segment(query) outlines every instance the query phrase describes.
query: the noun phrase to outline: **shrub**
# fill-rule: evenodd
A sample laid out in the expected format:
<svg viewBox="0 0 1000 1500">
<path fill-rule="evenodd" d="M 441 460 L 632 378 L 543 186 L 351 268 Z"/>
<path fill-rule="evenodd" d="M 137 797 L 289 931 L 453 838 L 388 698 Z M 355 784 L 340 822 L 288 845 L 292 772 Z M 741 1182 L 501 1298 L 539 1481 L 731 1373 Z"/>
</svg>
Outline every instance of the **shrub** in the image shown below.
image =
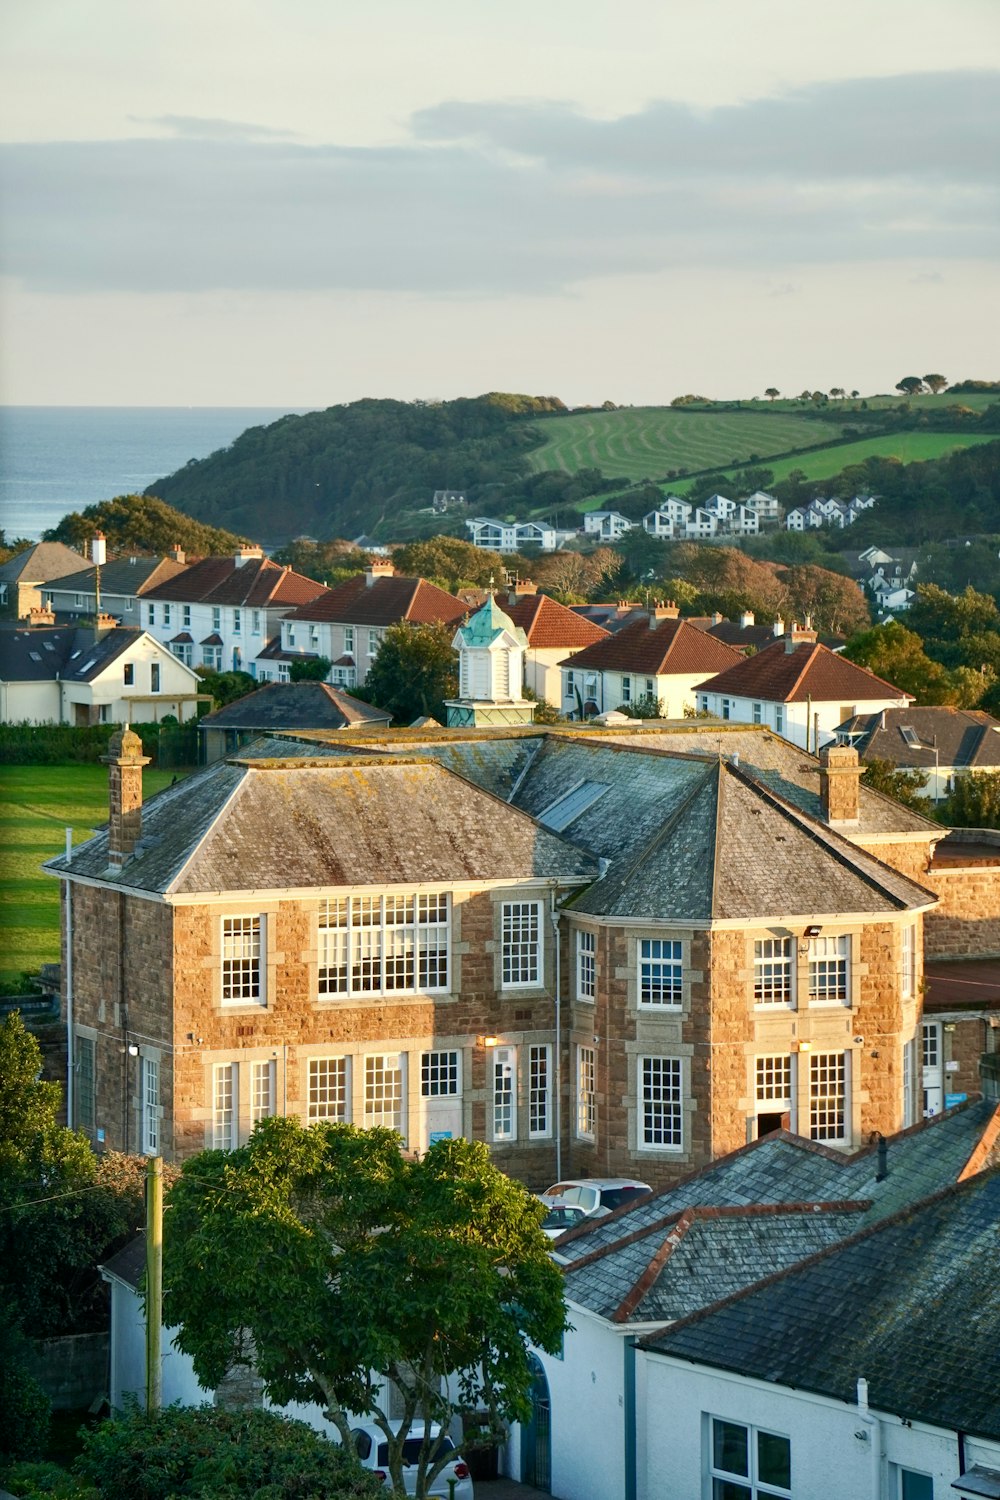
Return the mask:
<svg viewBox="0 0 1000 1500">
<path fill-rule="evenodd" d="M 19 1364 L 5 1357 L 0 1362 L 0 1462 L 39 1458 L 44 1451 L 48 1439 L 50 1412 L 49 1398 L 36 1380 Z"/>
<path fill-rule="evenodd" d="M 98 1492 L 90 1486 L 85 1486 L 58 1464 L 47 1462 L 21 1462 L 11 1466 L 0 1474 L 4 1486 L 22 1500 L 100 1500 Z"/>
<path fill-rule="evenodd" d="M 96 1487 L 101 1500 L 166 1500 L 170 1497 L 198 1497 L 203 1500 L 236 1500 L 243 1496 L 263 1500 L 309 1500 L 321 1496 L 337 1496 L 339 1500 L 378 1500 L 385 1494 L 380 1480 L 360 1467 L 354 1454 L 304 1424 L 269 1410 L 228 1411 L 208 1406 L 193 1408 L 172 1407 L 151 1414 L 134 1407 L 84 1434 L 84 1450 L 73 1468 L 76 1474 Z"/>
</svg>

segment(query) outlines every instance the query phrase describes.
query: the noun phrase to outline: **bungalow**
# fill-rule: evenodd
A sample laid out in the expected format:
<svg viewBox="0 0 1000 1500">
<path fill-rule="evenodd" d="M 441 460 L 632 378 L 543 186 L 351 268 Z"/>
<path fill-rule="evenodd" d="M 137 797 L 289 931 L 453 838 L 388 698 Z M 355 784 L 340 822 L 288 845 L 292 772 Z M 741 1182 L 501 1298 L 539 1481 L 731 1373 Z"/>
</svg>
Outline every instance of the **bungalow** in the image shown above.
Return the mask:
<svg viewBox="0 0 1000 1500">
<path fill-rule="evenodd" d="M 794 626 L 751 658 L 745 658 L 697 686 L 698 709 L 726 720 L 766 725 L 806 750 L 816 749 L 836 738 L 838 726 L 858 715 L 877 713 L 885 709 L 905 709 L 913 698 L 817 642 L 815 630 Z"/>
<path fill-rule="evenodd" d="M 694 690 L 707 671 L 720 671 L 740 660 L 736 652 L 680 618 L 677 606 L 659 604 L 609 636 L 562 661 L 562 708 L 569 717 L 588 718 L 645 699 L 660 703 L 665 718 L 679 718 L 694 710 Z"/>
<path fill-rule="evenodd" d="M 42 542 L 26 548 L 0 565 L 0 613 L 14 619 L 27 618 L 31 610 L 43 608 L 48 591 L 45 586 L 54 580 L 86 567 L 86 560 L 81 554 L 59 542 Z"/>
<path fill-rule="evenodd" d="M 938 802 L 951 791 L 955 775 L 1000 771 L 1000 722 L 982 710 L 960 709 L 948 706 L 919 706 L 912 704 L 905 708 L 890 708 L 851 717 L 836 727 L 837 742 L 855 746 L 862 761 L 885 760 L 900 770 L 921 772 L 928 777 L 926 795 Z"/>
<path fill-rule="evenodd" d="M 392 715 L 323 682 L 304 681 L 295 683 L 268 683 L 259 689 L 202 717 L 198 727 L 204 749 L 203 762 L 209 765 L 255 738 L 272 733 L 375 728 L 388 728 Z"/>
</svg>

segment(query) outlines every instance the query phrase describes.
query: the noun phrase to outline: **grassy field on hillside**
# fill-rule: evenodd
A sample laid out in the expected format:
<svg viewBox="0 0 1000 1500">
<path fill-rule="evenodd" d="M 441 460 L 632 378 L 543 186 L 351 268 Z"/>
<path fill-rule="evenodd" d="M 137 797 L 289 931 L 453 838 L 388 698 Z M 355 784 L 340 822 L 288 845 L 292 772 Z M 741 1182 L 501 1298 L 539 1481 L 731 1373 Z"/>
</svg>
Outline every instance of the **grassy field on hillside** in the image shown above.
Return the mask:
<svg viewBox="0 0 1000 1500">
<path fill-rule="evenodd" d="M 59 881 L 41 871 L 41 862 L 65 850 L 65 827 L 72 826 L 74 843 L 83 842 L 107 819 L 107 767 L 99 765 L 4 767 L 0 781 L 0 983 L 9 984 L 24 971 L 35 972 L 41 963 L 59 961 Z M 172 781 L 174 772 L 145 770 L 143 780 L 146 798 Z"/>
<path fill-rule="evenodd" d="M 1000 402 L 1000 393 L 982 393 L 947 395 L 943 393 L 936 396 L 927 394 L 906 398 L 900 393 L 863 397 L 868 410 L 895 409 L 906 399 L 914 411 L 941 411 L 950 406 L 964 406 L 977 412 Z M 803 403 L 793 397 L 776 399 L 773 403 L 763 399 L 742 402 L 743 409 L 754 411 L 775 411 L 800 412 L 805 409 Z M 832 420 L 843 420 L 850 423 L 852 413 L 861 409 L 861 399 L 832 400 L 821 410 Z"/>
<path fill-rule="evenodd" d="M 611 412 L 588 413 L 548 419 L 539 425 L 547 441 L 529 455 L 535 471 L 561 469 L 572 472 L 584 467 L 597 467 L 608 476 L 631 479 L 662 478 L 668 471 L 680 468 L 693 471 L 748 462 L 754 455 L 762 461 L 774 454 L 840 437 L 842 429 L 839 411 L 829 419 L 813 420 L 783 412 L 690 410 L 666 408 L 629 408 Z"/>
<path fill-rule="evenodd" d="M 906 463 L 939 458 L 957 449 L 999 439 L 997 434 L 940 433 L 906 431 L 898 433 L 878 435 L 855 442 L 774 461 L 767 464 L 774 474 L 774 483 L 785 479 L 792 470 L 801 470 L 811 480 L 820 480 L 834 476 L 846 467 L 873 456 L 893 456 Z M 669 487 L 682 495 L 690 481 L 678 480 Z M 721 478 L 731 477 L 734 470 L 727 470 Z"/>
</svg>

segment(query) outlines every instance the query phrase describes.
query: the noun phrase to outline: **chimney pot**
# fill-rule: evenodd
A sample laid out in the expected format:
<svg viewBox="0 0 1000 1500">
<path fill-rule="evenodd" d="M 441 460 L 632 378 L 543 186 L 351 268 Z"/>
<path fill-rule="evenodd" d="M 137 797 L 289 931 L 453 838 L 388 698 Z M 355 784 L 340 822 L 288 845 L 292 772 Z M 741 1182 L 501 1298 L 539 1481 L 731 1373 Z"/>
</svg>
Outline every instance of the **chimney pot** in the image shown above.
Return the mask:
<svg viewBox="0 0 1000 1500">
<path fill-rule="evenodd" d="M 176 562 L 182 564 L 186 562 L 186 554 L 184 550 L 176 541 L 171 548 L 169 554 L 170 558 Z"/>
<path fill-rule="evenodd" d="M 366 587 L 372 587 L 378 578 L 394 576 L 395 571 L 392 563 L 386 559 L 373 558 L 366 569 L 365 574 Z"/>
</svg>

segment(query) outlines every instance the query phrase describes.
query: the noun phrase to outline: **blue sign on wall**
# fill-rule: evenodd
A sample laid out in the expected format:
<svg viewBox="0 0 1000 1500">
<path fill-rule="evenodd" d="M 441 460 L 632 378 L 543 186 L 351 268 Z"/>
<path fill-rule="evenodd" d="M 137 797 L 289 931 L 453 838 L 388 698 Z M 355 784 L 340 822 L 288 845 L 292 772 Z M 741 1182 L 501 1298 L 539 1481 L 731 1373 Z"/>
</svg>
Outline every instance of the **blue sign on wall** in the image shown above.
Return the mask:
<svg viewBox="0 0 1000 1500">
<path fill-rule="evenodd" d="M 433 1145 L 440 1141 L 453 1139 L 453 1133 L 448 1130 L 430 1132 L 429 1139 L 429 1144 Z"/>
<path fill-rule="evenodd" d="M 967 1093 L 950 1093 L 945 1095 L 945 1107 L 950 1108 L 967 1102 L 968 1097 Z"/>
</svg>

